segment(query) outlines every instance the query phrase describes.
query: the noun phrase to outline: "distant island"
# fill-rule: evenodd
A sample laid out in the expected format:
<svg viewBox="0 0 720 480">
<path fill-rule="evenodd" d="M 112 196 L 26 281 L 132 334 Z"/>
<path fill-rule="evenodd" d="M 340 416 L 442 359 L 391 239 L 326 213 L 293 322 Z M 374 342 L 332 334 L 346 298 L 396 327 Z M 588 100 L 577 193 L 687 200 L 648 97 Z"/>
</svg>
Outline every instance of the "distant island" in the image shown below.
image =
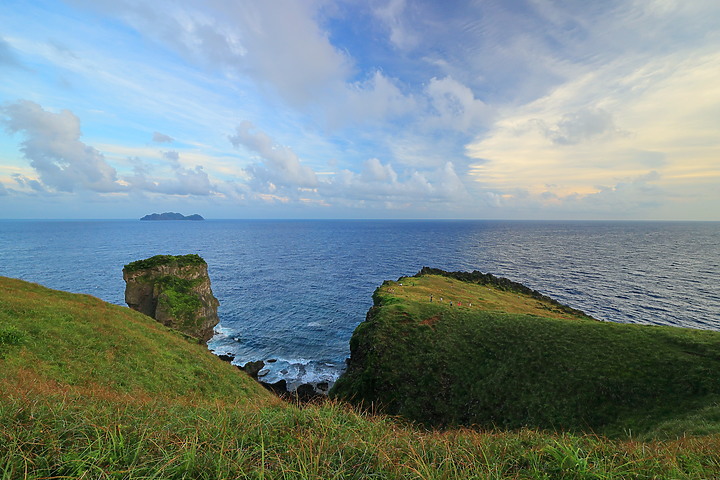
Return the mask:
<svg viewBox="0 0 720 480">
<path fill-rule="evenodd" d="M 194 221 L 205 220 L 202 216 L 198 214 L 194 214 L 187 216 L 179 213 L 171 212 L 166 212 L 161 214 L 155 213 L 143 216 L 140 220 L 190 220 Z"/>
</svg>

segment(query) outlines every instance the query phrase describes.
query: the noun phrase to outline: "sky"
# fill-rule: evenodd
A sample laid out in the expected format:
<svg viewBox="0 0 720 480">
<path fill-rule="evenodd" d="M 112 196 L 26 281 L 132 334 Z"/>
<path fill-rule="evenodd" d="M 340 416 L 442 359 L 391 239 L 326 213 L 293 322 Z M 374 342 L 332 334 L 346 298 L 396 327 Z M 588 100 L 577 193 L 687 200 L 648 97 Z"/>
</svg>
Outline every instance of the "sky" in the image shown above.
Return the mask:
<svg viewBox="0 0 720 480">
<path fill-rule="evenodd" d="M 173 211 L 213 218 L 720 220 L 720 3 L 715 0 L 557 0 L 334 0 L 3 0 L 0 4 L 0 218 L 139 218 L 147 213 Z"/>
</svg>

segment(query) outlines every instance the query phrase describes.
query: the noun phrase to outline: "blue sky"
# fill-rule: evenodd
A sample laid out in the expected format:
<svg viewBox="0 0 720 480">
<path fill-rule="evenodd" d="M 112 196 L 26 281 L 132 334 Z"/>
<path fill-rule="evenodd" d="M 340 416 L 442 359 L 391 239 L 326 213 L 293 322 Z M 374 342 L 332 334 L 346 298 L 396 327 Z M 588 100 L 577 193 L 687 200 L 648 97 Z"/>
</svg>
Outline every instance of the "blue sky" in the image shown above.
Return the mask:
<svg viewBox="0 0 720 480">
<path fill-rule="evenodd" d="M 720 3 L 714 0 L 562 1 L 449 1 L 373 0 L 365 1 L 121 0 L 3 1 L 0 5 L 0 213 L 3 218 L 136 218 L 151 212 L 174 211 L 214 218 L 387 218 L 720 220 Z"/>
</svg>

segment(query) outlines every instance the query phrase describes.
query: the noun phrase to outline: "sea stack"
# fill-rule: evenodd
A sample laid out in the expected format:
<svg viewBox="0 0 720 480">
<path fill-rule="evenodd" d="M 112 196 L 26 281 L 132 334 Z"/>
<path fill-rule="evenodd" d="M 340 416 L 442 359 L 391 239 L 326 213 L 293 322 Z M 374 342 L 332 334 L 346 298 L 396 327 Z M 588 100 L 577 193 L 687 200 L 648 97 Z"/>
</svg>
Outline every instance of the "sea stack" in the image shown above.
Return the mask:
<svg viewBox="0 0 720 480">
<path fill-rule="evenodd" d="M 123 278 L 126 283 L 125 300 L 129 307 L 153 318 L 162 324 L 180 331 L 205 343 L 212 337 L 214 328 L 219 321 L 217 314 L 219 303 L 212 293 L 206 262 L 197 254 L 179 256 L 160 255 L 126 264 L 123 269 Z"/>
</svg>

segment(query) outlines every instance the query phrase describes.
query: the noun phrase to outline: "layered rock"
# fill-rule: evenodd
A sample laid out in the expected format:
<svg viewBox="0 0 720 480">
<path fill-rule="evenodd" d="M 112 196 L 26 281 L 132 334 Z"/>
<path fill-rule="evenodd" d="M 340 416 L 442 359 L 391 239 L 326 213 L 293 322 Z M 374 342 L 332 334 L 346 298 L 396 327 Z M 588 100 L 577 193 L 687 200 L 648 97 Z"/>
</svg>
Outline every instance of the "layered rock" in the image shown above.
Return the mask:
<svg viewBox="0 0 720 480">
<path fill-rule="evenodd" d="M 123 278 L 126 283 L 125 300 L 129 307 L 155 319 L 164 325 L 176 329 L 205 343 L 212 337 L 214 328 L 219 321 L 217 314 L 218 301 L 212 293 L 206 262 L 198 255 L 193 254 L 182 256 L 160 255 L 130 263 L 123 268 Z"/>
</svg>

